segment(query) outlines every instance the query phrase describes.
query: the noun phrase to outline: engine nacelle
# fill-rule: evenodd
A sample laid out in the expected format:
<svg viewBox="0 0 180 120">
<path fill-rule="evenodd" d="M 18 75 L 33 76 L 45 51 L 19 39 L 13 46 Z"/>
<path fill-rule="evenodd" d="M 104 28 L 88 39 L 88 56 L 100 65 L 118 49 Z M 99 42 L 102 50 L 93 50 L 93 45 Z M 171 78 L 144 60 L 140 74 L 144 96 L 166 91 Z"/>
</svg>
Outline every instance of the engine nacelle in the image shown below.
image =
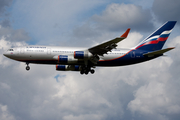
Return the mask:
<svg viewBox="0 0 180 120">
<path fill-rule="evenodd" d="M 56 70 L 59 71 L 80 71 L 80 69 L 79 65 L 56 65 Z"/>
<path fill-rule="evenodd" d="M 93 56 L 89 51 L 74 51 L 74 58 L 77 59 L 82 59 L 89 58 Z"/>
<path fill-rule="evenodd" d="M 61 64 L 68 63 L 77 63 L 78 61 L 78 59 L 74 59 L 74 57 L 73 56 L 63 55 L 59 55 L 57 59 L 58 59 L 58 63 L 63 63 Z"/>
</svg>

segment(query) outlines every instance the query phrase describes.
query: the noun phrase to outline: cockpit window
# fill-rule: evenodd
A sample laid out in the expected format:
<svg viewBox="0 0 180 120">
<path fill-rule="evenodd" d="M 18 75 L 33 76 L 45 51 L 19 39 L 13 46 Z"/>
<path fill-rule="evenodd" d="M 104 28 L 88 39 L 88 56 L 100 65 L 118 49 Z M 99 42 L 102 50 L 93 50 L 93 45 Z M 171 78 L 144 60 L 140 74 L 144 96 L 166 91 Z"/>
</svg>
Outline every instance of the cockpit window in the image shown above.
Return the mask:
<svg viewBox="0 0 180 120">
<path fill-rule="evenodd" d="M 8 51 L 13 51 L 13 49 L 8 49 Z"/>
</svg>

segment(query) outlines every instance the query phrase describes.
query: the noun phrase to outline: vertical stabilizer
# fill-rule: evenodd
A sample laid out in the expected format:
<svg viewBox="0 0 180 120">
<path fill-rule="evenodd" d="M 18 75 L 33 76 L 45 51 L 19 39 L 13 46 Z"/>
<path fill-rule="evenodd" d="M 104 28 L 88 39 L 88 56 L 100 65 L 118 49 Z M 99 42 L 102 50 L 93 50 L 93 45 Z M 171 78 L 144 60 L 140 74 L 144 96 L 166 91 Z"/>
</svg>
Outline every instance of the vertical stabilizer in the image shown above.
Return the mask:
<svg viewBox="0 0 180 120">
<path fill-rule="evenodd" d="M 169 21 L 167 22 L 154 32 L 145 39 L 139 44 L 134 48 L 137 49 L 146 50 L 149 51 L 153 51 L 162 49 L 162 48 L 169 36 L 172 30 L 176 23 L 176 21 Z"/>
</svg>

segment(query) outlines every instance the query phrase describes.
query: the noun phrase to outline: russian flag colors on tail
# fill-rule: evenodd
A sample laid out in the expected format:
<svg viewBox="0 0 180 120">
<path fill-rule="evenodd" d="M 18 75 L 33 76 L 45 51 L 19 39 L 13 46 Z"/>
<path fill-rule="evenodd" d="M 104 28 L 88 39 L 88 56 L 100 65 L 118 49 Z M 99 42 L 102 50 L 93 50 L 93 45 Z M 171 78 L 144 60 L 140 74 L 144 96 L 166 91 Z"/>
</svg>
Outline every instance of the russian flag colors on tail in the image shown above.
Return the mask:
<svg viewBox="0 0 180 120">
<path fill-rule="evenodd" d="M 134 48 L 137 49 L 151 51 L 161 50 L 164 44 L 168 38 L 173 28 L 176 23 L 176 21 L 169 21 L 167 22 L 154 32 L 145 39 L 139 44 Z"/>
</svg>

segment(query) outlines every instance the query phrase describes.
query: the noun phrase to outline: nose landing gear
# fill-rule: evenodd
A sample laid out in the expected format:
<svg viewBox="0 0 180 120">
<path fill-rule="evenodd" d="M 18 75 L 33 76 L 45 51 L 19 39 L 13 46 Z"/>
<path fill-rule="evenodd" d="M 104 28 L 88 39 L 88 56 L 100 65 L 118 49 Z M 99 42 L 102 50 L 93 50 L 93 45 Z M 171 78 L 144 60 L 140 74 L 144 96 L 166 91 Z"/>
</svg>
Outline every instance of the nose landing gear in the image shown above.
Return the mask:
<svg viewBox="0 0 180 120">
<path fill-rule="evenodd" d="M 29 71 L 30 70 L 29 63 L 26 63 L 27 67 L 26 65 L 26 70 Z"/>
</svg>

